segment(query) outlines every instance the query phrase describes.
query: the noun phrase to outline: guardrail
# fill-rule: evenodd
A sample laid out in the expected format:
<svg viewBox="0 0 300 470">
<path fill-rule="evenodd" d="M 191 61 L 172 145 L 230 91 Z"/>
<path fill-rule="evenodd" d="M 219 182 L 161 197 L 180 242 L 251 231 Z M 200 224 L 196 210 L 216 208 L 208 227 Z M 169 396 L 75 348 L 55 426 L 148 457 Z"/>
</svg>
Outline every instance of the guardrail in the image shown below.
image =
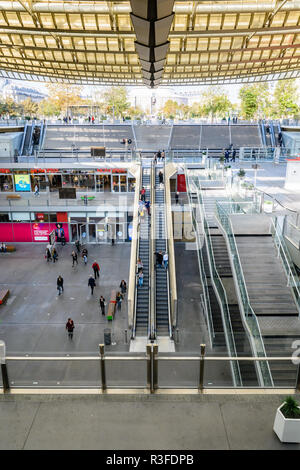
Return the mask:
<svg viewBox="0 0 300 470">
<path fill-rule="evenodd" d="M 258 321 L 250 303 L 245 281 L 233 231 L 228 215 L 220 203 L 216 202 L 216 214 L 221 226 L 223 229 L 229 250 L 233 275 L 238 288 L 237 291 L 239 296 L 243 323 L 249 335 L 250 343 L 252 347 L 254 354 L 259 357 L 266 357 L 265 349 Z M 259 381 L 263 386 L 273 386 L 273 381 L 268 362 L 267 362 L 262 365 L 258 364 L 257 369 Z"/>
<path fill-rule="evenodd" d="M 130 328 L 132 325 L 132 333 L 135 337 L 135 323 L 136 319 L 135 315 L 136 309 L 136 274 L 138 242 L 138 229 L 139 223 L 138 206 L 141 184 L 142 173 L 141 172 L 141 166 L 138 167 L 139 174 L 136 178 L 136 183 L 134 201 L 133 224 L 131 247 L 130 268 L 128 288 L 128 323 Z"/>
<path fill-rule="evenodd" d="M 196 194 L 197 198 L 200 218 L 200 222 L 202 227 L 201 234 L 203 232 L 207 248 L 209 269 L 211 274 L 211 281 L 220 306 L 221 313 L 224 332 L 227 349 L 229 353 L 232 357 L 237 357 L 237 355 L 231 321 L 226 292 L 217 270 L 215 263 L 213 248 L 210 233 L 209 227 L 207 220 L 204 206 L 201 191 L 201 181 L 200 181 L 194 177 L 194 182 L 198 190 Z M 239 364 L 234 362 L 235 363 L 231 363 L 231 367 L 234 384 L 238 386 L 242 384 L 242 380 L 240 371 Z M 196 234 L 196 238 L 199 233 L 197 220 L 196 223 L 197 227 Z"/>
<path fill-rule="evenodd" d="M 168 225 L 167 208 L 170 206 L 167 206 L 166 197 L 166 174 L 165 161 L 163 164 L 164 198 L 164 212 L 165 230 L 166 248 L 167 246 L 168 259 L 169 257 L 170 240 L 169 238 L 171 235 Z M 168 299 L 168 308 L 169 330 L 169 338 L 173 338 L 172 318 L 173 318 L 172 314 L 171 295 L 171 285 L 169 272 L 170 266 L 170 264 L 168 260 L 167 275 L 167 279 L 168 293 L 167 291 Z"/>
<path fill-rule="evenodd" d="M 127 393 L 140 389 L 147 390 L 151 395 L 158 390 L 185 389 L 202 393 L 206 390 L 239 390 L 248 389 L 259 392 L 266 389 L 281 392 L 288 390 L 290 394 L 300 392 L 300 371 L 299 364 L 294 357 L 284 356 L 263 358 L 258 356 L 250 357 L 230 357 L 209 356 L 205 354 L 205 344 L 200 345 L 200 353 L 185 355 L 169 354 L 159 354 L 158 344 L 148 344 L 144 354 L 122 354 L 106 353 L 104 345 L 99 344 L 99 355 L 79 356 L 35 356 L 1 355 L 2 387 L 2 393 L 13 393 L 19 389 L 28 390 L 30 394 L 34 390 L 52 389 L 60 390 L 62 394 L 67 389 L 93 389 L 98 392 L 106 393 L 114 389 L 128 389 Z M 268 362 L 275 364 L 284 362 L 288 364 L 293 364 L 293 379 L 279 385 L 259 387 L 255 384 L 246 387 L 234 386 L 229 378 L 223 376 L 227 366 L 232 362 L 242 362 L 260 364 Z M 54 364 L 63 363 L 68 365 L 68 376 L 72 376 L 72 367 L 75 366 L 76 381 L 61 376 L 61 367 L 57 367 L 57 376 L 56 378 Z M 216 364 L 220 364 L 219 370 L 223 371 L 222 377 L 216 384 L 215 380 Z M 49 370 L 51 364 L 52 378 L 40 378 L 39 374 L 45 375 L 45 371 Z M 49 366 L 45 369 L 42 367 L 34 368 L 34 373 L 32 366 L 41 363 Z M 26 378 L 21 377 L 24 370 Z M 88 371 L 90 375 L 88 380 L 86 376 Z M 29 371 L 25 370 L 28 364 Z M 82 370 L 82 379 L 79 377 Z M 17 367 L 22 363 L 22 368 Z"/>
<path fill-rule="evenodd" d="M 193 189 L 193 185 L 190 181 L 190 177 L 186 173 L 186 177 L 187 191 L 190 209 L 190 211 L 192 218 L 193 229 L 196 236 L 195 237 L 196 241 L 198 262 L 200 274 L 200 280 L 202 287 L 203 293 L 204 305 L 202 305 L 207 324 L 209 338 L 211 347 L 213 347 L 215 335 L 213 324 L 211 307 L 206 275 L 203 257 L 202 253 L 202 249 L 204 242 L 204 233 L 203 236 L 203 243 L 201 242 L 195 214 L 193 206 L 193 194 L 197 199 L 197 188 Z"/>
<path fill-rule="evenodd" d="M 149 272 L 150 304 L 149 312 L 148 331 L 148 338 L 151 340 L 155 340 L 157 332 L 156 329 L 156 287 L 155 264 L 154 258 L 155 254 L 156 225 L 155 212 L 155 167 L 151 161 L 150 191 L 151 197 L 150 203 L 151 217 L 151 227 L 149 245 Z"/>
<path fill-rule="evenodd" d="M 299 278 L 296 271 L 292 260 L 287 247 L 286 246 L 283 237 L 278 230 L 273 218 L 271 218 L 270 227 L 270 231 L 272 234 L 275 245 L 277 249 L 277 253 L 278 257 L 280 256 L 287 278 L 287 285 L 291 287 L 292 293 L 300 316 L 300 299 L 299 282 Z"/>
<path fill-rule="evenodd" d="M 171 205 L 172 205 L 171 201 L 170 178 L 177 170 L 175 166 L 168 164 L 164 166 L 164 175 L 165 197 L 166 225 L 167 232 L 167 237 L 168 255 L 169 259 L 168 264 L 168 271 L 170 290 L 170 298 L 171 302 L 170 306 L 171 320 L 171 326 L 175 329 L 178 323 L 178 298 L 177 293 L 176 272 L 175 255 L 174 248 L 173 225 Z"/>
</svg>

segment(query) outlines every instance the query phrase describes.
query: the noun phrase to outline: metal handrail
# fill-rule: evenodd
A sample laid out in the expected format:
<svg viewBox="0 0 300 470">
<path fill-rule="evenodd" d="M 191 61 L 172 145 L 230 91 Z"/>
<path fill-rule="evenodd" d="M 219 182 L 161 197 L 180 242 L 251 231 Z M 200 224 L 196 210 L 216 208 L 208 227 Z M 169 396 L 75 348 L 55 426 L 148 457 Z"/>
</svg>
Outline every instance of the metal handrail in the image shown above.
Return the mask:
<svg viewBox="0 0 300 470">
<path fill-rule="evenodd" d="M 196 234 L 196 241 L 197 249 L 198 263 L 200 271 L 200 281 L 202 286 L 204 302 L 205 306 L 204 311 L 207 321 L 208 332 L 211 346 L 213 346 L 213 338 L 215 338 L 215 335 L 212 318 L 212 314 L 209 295 L 208 290 L 208 286 L 206 280 L 206 274 L 204 266 L 204 262 L 199 240 L 199 235 L 197 227 L 197 223 L 192 206 L 192 191 L 190 185 L 189 176 L 186 179 L 188 189 L 187 193 L 189 202 L 191 217 L 192 215 L 192 222 L 195 234 Z"/>
<path fill-rule="evenodd" d="M 169 243 L 168 228 L 167 224 L 166 203 L 166 182 L 165 165 L 165 161 L 164 159 L 163 166 L 164 188 L 164 209 L 165 229 L 165 233 L 166 245 L 168 256 L 169 258 Z M 167 291 L 168 299 L 168 308 L 169 330 L 169 337 L 172 338 L 173 336 L 172 326 L 171 309 L 170 294 L 171 290 L 169 274 L 169 260 L 168 262 L 167 275 L 167 279 L 168 293 Z"/>
<path fill-rule="evenodd" d="M 200 214 L 200 219 L 203 233 L 205 238 L 208 256 L 208 262 L 211 275 L 211 280 L 217 297 L 219 302 L 223 323 L 225 339 L 228 351 L 230 351 L 232 356 L 237 356 L 234 338 L 228 305 L 227 295 L 222 282 L 220 278 L 216 267 L 211 239 L 204 206 L 201 191 L 201 184 L 200 180 L 197 180 L 199 190 L 197 192 L 198 205 Z M 230 366 L 231 366 L 233 381 L 235 385 L 242 384 L 242 380 L 238 362 L 237 364 L 231 363 Z M 198 230 L 196 230 L 196 237 L 198 234 Z"/>
<path fill-rule="evenodd" d="M 140 232 L 140 223 L 139 214 L 136 216 L 138 217 L 137 230 L 137 244 L 135 256 L 135 283 L 134 296 L 133 303 L 134 301 L 133 310 L 134 314 L 132 332 L 132 339 L 134 339 L 136 335 L 136 320 L 137 312 L 136 314 L 137 308 L 137 285 L 136 272 L 137 260 L 139 252 Z M 139 191 L 141 186 L 142 178 L 142 171 L 140 171 L 140 180 L 139 185 L 136 185 L 137 190 Z"/>
<path fill-rule="evenodd" d="M 28 124 L 26 121 L 23 132 L 23 136 L 21 146 L 21 155 L 23 155 L 25 142 L 26 135 Z"/>
<path fill-rule="evenodd" d="M 293 262 L 291 258 L 288 250 L 284 241 L 284 239 L 277 229 L 275 224 L 273 218 L 271 218 L 271 225 L 270 230 L 272 234 L 275 245 L 278 251 L 278 257 L 280 256 L 287 278 L 288 283 L 287 285 L 291 287 L 292 293 L 300 316 L 300 297 L 299 282 L 299 278 L 294 267 Z M 274 231 L 273 234 L 272 227 Z"/>
<path fill-rule="evenodd" d="M 152 160 L 151 165 L 150 192 L 151 196 L 150 202 L 151 218 L 151 226 L 149 246 L 149 282 L 150 296 L 149 315 L 148 334 L 148 338 L 151 340 L 155 340 L 157 332 L 156 331 L 156 281 L 154 263 L 154 249 L 156 229 L 155 216 L 155 168 Z"/>
<path fill-rule="evenodd" d="M 243 323 L 249 336 L 250 342 L 255 355 L 258 356 L 266 357 L 266 353 L 258 321 L 250 302 L 239 255 L 235 240 L 233 229 L 228 215 L 222 206 L 222 205 L 216 202 L 216 215 L 226 235 L 231 254 L 233 271 L 241 301 L 241 309 Z M 263 368 L 261 365 L 257 366 L 258 377 L 262 385 L 273 386 L 273 381 L 271 372 L 268 363 L 265 363 Z"/>
</svg>

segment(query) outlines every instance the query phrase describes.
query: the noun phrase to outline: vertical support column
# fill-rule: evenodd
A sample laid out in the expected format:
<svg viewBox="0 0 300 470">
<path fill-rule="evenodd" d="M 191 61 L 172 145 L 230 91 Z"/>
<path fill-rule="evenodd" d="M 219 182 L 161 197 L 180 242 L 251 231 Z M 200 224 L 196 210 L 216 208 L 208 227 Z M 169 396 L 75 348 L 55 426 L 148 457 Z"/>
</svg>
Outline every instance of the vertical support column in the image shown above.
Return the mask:
<svg viewBox="0 0 300 470">
<path fill-rule="evenodd" d="M 157 356 L 158 352 L 158 344 L 154 344 L 152 345 L 153 349 L 153 394 L 158 387 L 158 360 Z"/>
<path fill-rule="evenodd" d="M 152 385 L 152 344 L 147 344 L 146 348 L 147 360 L 147 387 L 151 394 L 152 392 L 153 394 Z"/>
<path fill-rule="evenodd" d="M 102 391 L 104 394 L 106 391 L 106 378 L 105 361 L 105 357 L 104 344 L 99 344 L 100 360 L 101 377 L 101 381 Z"/>
<path fill-rule="evenodd" d="M 205 353 L 205 349 L 206 345 L 205 344 L 201 344 L 200 347 L 200 368 L 199 383 L 199 387 L 198 389 L 200 393 L 202 393 L 204 388 L 204 371 Z"/>
<path fill-rule="evenodd" d="M 4 392 L 8 392 L 10 388 L 8 375 L 6 361 L 6 347 L 5 342 L 1 340 L 0 343 L 0 355 L 1 369 L 3 386 L 3 390 Z"/>
<path fill-rule="evenodd" d="M 297 373 L 296 380 L 295 388 L 297 392 L 300 392 L 300 363 L 298 363 Z"/>
</svg>

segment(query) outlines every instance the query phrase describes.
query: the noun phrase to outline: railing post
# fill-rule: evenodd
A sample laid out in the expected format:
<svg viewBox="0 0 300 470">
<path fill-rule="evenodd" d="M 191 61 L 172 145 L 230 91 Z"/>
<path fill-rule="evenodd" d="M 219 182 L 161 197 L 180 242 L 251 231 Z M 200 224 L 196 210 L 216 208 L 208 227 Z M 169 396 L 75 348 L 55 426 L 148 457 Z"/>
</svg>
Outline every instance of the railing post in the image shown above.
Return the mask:
<svg viewBox="0 0 300 470">
<path fill-rule="evenodd" d="M 158 352 L 158 344 L 153 344 L 153 366 L 153 394 L 158 387 L 158 360 L 157 356 Z"/>
<path fill-rule="evenodd" d="M 199 387 L 199 392 L 202 393 L 204 388 L 203 381 L 204 383 L 204 371 L 205 353 L 206 344 L 201 344 L 200 347 L 200 368 Z"/>
<path fill-rule="evenodd" d="M 125 332 L 125 344 L 127 344 L 128 340 L 127 334 L 127 330 L 126 328 L 124 334 Z"/>
<path fill-rule="evenodd" d="M 152 375 L 152 344 L 147 344 L 146 348 L 147 360 L 147 387 L 150 391 L 150 393 L 153 393 L 153 389 L 152 384 L 153 384 Z"/>
<path fill-rule="evenodd" d="M 104 344 L 99 344 L 100 359 L 101 377 L 102 392 L 104 393 L 106 390 L 106 379 L 105 360 L 105 355 Z"/>
<path fill-rule="evenodd" d="M 3 386 L 3 390 L 4 392 L 8 392 L 10 388 L 8 375 L 6 361 L 6 346 L 4 341 L 0 341 L 0 355 L 1 369 Z"/>
</svg>

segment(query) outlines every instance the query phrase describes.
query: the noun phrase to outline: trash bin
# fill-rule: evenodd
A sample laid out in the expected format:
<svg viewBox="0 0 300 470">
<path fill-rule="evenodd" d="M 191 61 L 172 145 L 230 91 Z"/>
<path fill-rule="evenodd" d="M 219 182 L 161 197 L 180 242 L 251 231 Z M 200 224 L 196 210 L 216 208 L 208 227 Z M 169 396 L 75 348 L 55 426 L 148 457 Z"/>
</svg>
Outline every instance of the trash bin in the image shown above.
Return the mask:
<svg viewBox="0 0 300 470">
<path fill-rule="evenodd" d="M 109 329 L 104 329 L 104 344 L 107 345 L 111 345 L 111 330 Z"/>
</svg>

